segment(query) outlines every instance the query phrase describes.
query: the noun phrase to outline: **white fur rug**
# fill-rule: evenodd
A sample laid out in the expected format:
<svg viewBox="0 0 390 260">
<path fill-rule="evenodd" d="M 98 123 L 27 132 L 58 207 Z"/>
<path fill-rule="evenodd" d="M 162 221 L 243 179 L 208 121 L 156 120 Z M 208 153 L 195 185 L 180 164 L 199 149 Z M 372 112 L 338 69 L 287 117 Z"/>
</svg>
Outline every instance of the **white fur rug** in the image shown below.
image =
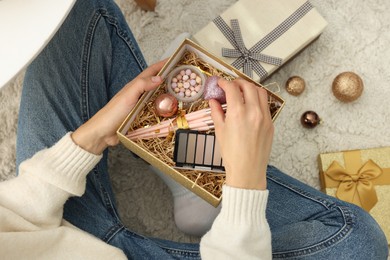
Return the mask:
<svg viewBox="0 0 390 260">
<path fill-rule="evenodd" d="M 357 3 L 353 0 L 337 1 L 311 0 L 313 4 L 329 23 L 322 36 L 271 77 L 265 84 L 275 82 L 282 86 L 280 94 L 286 101 L 286 106 L 275 123 L 276 131 L 271 159 L 271 163 L 293 176 L 319 189 L 317 158 L 318 153 L 345 150 L 390 146 L 390 137 L 388 130 L 390 120 L 388 100 L 390 96 L 389 82 L 390 78 L 390 51 L 388 47 L 389 39 L 390 17 L 388 13 L 390 2 L 385 0 L 368 0 Z M 110 163 L 113 183 L 123 220 L 132 229 L 143 234 L 182 241 L 197 241 L 197 238 L 187 236 L 176 229 L 172 220 L 172 205 L 170 192 L 156 176 L 147 170 L 147 165 L 140 160 L 132 158 L 127 150 L 120 146 L 111 150 Z M 117 0 L 127 19 L 149 64 L 157 61 L 174 38 L 181 32 L 195 33 L 236 0 L 217 0 L 213 1 L 201 0 L 158 0 L 158 5 L 155 12 L 143 12 L 130 0 Z M 5 180 L 13 177 L 15 170 L 15 143 L 16 125 L 20 95 L 20 85 L 23 75 L 19 75 L 17 79 L 8 86 L 0 90 L 0 179 Z M 344 71 L 354 71 L 362 77 L 365 86 L 363 94 L 357 101 L 348 104 L 339 102 L 332 94 L 331 85 L 335 76 Z M 295 97 L 288 94 L 283 87 L 287 79 L 293 75 L 299 75 L 306 80 L 307 88 L 301 96 Z M 307 130 L 300 125 L 300 115 L 307 110 L 315 110 L 324 121 L 318 128 Z"/>
</svg>

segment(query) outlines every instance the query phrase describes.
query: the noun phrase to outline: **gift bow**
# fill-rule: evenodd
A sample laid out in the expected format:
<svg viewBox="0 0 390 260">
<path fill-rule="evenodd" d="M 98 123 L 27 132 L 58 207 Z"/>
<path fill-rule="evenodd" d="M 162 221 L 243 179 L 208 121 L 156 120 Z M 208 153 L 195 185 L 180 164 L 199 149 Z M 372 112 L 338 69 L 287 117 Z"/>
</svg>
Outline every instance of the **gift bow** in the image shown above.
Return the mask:
<svg viewBox="0 0 390 260">
<path fill-rule="evenodd" d="M 245 45 L 243 41 L 239 23 L 237 19 L 231 19 L 231 25 L 232 29 L 230 31 L 228 25 L 224 26 L 226 30 L 224 34 L 229 34 L 229 37 L 227 37 L 235 49 L 222 48 L 222 56 L 227 57 L 233 58 L 237 58 L 232 64 L 235 68 L 239 69 L 243 68 L 243 72 L 250 77 L 252 77 L 252 69 L 259 75 L 260 78 L 266 77 L 267 73 L 263 66 L 259 63 L 262 62 L 278 66 L 282 65 L 282 59 L 280 58 L 262 54 L 258 51 L 252 48 L 248 50 Z M 222 22 L 217 20 L 223 18 L 217 17 L 215 21 L 217 24 Z"/>
<path fill-rule="evenodd" d="M 271 64 L 277 66 L 282 65 L 282 59 L 280 58 L 267 55 L 260 53 L 266 48 L 287 31 L 314 7 L 309 2 L 306 2 L 285 20 L 252 47 L 248 50 L 244 43 L 238 21 L 237 19 L 232 19 L 231 24 L 232 28 L 229 27 L 223 19 L 219 16 L 213 20 L 214 23 L 235 49 L 222 48 L 222 56 L 226 57 L 237 58 L 232 64 L 232 66 L 238 69 L 243 68 L 243 72 L 250 77 L 252 77 L 252 69 L 260 76 L 260 81 L 265 78 L 268 74 L 260 62 Z"/>
<path fill-rule="evenodd" d="M 376 192 L 372 180 L 376 178 L 382 174 L 382 170 L 376 163 L 369 159 L 357 172 L 351 171 L 342 167 L 338 162 L 334 161 L 325 173 L 332 179 L 340 182 L 339 186 L 336 193 L 336 197 L 340 199 L 348 202 L 353 203 L 363 208 L 368 212 L 374 207 L 378 200 Z"/>
</svg>

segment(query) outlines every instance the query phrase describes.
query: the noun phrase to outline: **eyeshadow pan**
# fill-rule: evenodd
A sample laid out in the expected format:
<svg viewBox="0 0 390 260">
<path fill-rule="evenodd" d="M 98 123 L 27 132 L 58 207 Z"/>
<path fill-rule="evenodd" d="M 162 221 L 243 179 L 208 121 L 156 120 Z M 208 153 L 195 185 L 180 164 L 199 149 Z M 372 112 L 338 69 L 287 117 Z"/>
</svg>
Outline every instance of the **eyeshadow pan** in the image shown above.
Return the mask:
<svg viewBox="0 0 390 260">
<path fill-rule="evenodd" d="M 187 140 L 187 135 L 185 134 L 179 134 L 178 137 L 179 137 L 177 141 L 178 143 L 178 148 L 176 161 L 180 163 L 185 163 L 186 154 Z"/>
<path fill-rule="evenodd" d="M 196 142 L 196 134 L 193 133 L 189 133 L 188 138 L 187 144 L 187 148 L 186 163 L 188 163 L 193 164 L 194 162 L 195 157 L 195 153 L 196 147 L 195 148 Z"/>
<path fill-rule="evenodd" d="M 214 136 L 212 135 L 207 135 L 206 138 L 206 143 L 204 163 L 206 165 L 212 165 L 213 152 L 214 146 Z"/>
<path fill-rule="evenodd" d="M 213 162 L 213 166 L 217 166 L 217 167 L 221 166 L 221 159 L 222 161 L 220 149 L 218 144 L 215 144 L 214 147 L 215 147 L 214 152 Z"/>
<path fill-rule="evenodd" d="M 198 164 L 203 164 L 204 158 L 205 144 L 206 136 L 202 134 L 199 134 L 197 140 L 196 152 L 195 163 Z"/>
</svg>

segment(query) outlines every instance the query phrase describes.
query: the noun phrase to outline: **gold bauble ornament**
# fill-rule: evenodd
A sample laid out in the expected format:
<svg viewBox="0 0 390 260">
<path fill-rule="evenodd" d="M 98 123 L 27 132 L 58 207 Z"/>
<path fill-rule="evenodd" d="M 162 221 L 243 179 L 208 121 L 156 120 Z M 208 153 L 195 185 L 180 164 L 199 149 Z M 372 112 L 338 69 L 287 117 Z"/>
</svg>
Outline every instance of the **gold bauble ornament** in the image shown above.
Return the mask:
<svg viewBox="0 0 390 260">
<path fill-rule="evenodd" d="M 305 80 L 298 76 L 291 76 L 286 82 L 286 86 L 285 84 L 286 90 L 287 92 L 292 95 L 297 96 L 301 94 L 305 89 Z"/>
<path fill-rule="evenodd" d="M 364 86 L 362 80 L 360 76 L 353 72 L 343 72 L 338 75 L 334 80 L 332 86 L 332 90 L 335 97 L 339 100 L 343 102 L 350 102 L 354 101 L 360 97 L 363 91 Z"/>
</svg>

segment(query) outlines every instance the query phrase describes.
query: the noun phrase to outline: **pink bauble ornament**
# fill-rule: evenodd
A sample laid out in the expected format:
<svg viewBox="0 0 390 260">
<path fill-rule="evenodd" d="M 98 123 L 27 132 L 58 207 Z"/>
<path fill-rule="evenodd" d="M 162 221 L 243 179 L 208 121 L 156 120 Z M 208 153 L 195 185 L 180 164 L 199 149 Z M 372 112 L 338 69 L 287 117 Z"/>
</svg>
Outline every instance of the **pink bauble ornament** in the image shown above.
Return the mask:
<svg viewBox="0 0 390 260">
<path fill-rule="evenodd" d="M 155 112 L 158 116 L 165 117 L 171 117 L 176 114 L 176 113 L 178 109 L 178 102 L 176 98 L 169 94 L 162 94 L 156 98 L 154 104 Z"/>
</svg>

